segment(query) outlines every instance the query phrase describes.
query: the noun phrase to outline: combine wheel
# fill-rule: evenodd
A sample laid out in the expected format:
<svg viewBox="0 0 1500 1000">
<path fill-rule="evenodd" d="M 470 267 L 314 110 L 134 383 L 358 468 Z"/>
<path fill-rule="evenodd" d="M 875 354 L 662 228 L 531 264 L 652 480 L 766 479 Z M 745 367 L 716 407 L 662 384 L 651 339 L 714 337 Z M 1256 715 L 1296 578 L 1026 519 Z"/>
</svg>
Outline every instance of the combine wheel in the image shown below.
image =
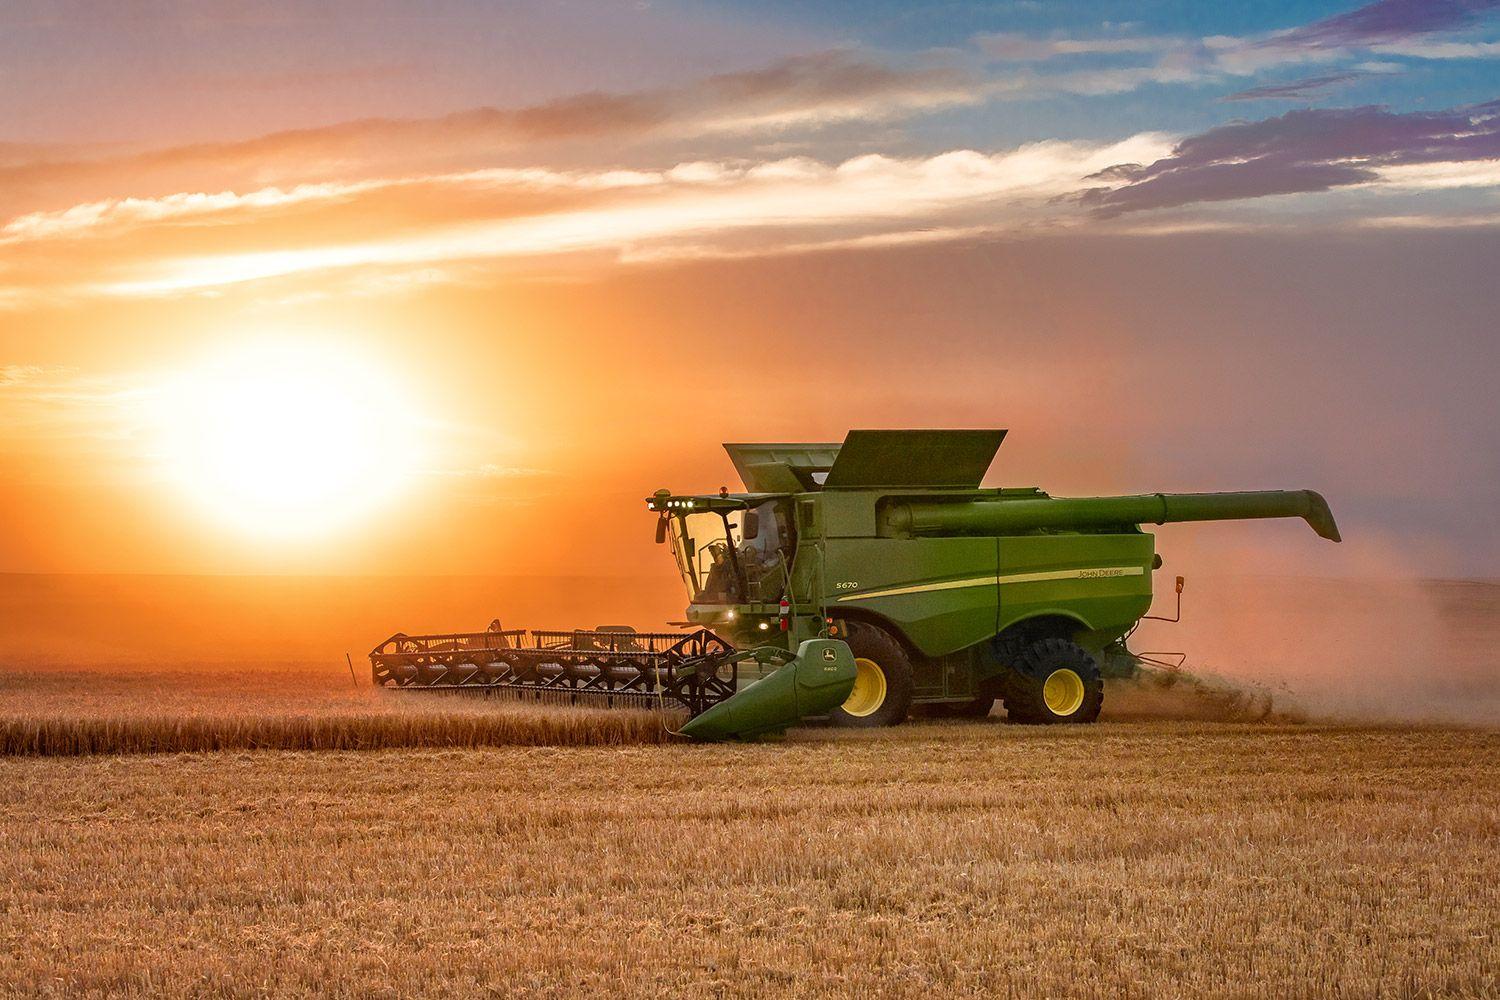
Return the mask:
<svg viewBox="0 0 1500 1000">
<path fill-rule="evenodd" d="M 857 672 L 853 689 L 845 703 L 830 714 L 830 722 L 845 727 L 873 727 L 897 725 L 907 717 L 913 697 L 913 672 L 909 658 L 897 640 L 881 628 L 861 622 L 849 622 L 846 627 L 845 638 L 855 657 Z"/>
<path fill-rule="evenodd" d="M 1093 722 L 1099 717 L 1103 699 L 1103 683 L 1097 664 L 1090 654 L 1075 643 L 1064 639 L 1050 638 L 1033 643 L 1021 655 L 1007 684 L 1003 698 L 1010 721 L 1031 724 L 1075 723 Z"/>
</svg>

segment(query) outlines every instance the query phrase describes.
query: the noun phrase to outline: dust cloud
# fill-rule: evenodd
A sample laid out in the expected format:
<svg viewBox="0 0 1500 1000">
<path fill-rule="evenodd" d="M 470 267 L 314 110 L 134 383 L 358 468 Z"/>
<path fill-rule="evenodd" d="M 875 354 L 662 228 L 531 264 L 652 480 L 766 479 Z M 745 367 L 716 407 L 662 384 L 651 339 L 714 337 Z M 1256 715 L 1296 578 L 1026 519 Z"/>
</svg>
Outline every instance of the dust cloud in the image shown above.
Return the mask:
<svg viewBox="0 0 1500 1000">
<path fill-rule="evenodd" d="M 1200 571 L 1190 546 L 1173 543 L 1173 565 L 1158 572 L 1156 613 L 1172 613 L 1171 582 L 1176 571 L 1188 575 L 1181 624 L 1146 621 L 1131 639 L 1131 649 L 1170 663 L 1185 653 L 1181 671 L 1153 671 L 1136 683 L 1111 683 L 1106 699 L 1105 719 L 1183 719 L 1239 721 L 1380 721 L 1500 724 L 1500 582 L 1341 579 Z M 394 632 L 479 630 L 499 616 L 507 627 L 554 628 L 617 623 L 658 631 L 683 614 L 680 584 L 670 573 L 645 577 L 193 577 L 0 575 L 0 610 L 7 636 L 0 671 L 239 671 L 245 664 L 309 664 L 346 678 L 345 651 L 363 680 L 365 652 Z M 1216 568 L 1255 567 L 1253 560 L 1232 561 L 1215 545 Z"/>
<path fill-rule="evenodd" d="M 1500 723 L 1500 583 L 1483 581 L 1419 581 L 1206 576 L 1189 580 L 1182 623 L 1145 622 L 1132 641 L 1132 648 L 1141 653 L 1185 653 L 1182 672 L 1154 671 L 1137 684 L 1119 686 L 1115 697 L 1117 718 L 1179 713 L 1195 718 Z"/>
</svg>

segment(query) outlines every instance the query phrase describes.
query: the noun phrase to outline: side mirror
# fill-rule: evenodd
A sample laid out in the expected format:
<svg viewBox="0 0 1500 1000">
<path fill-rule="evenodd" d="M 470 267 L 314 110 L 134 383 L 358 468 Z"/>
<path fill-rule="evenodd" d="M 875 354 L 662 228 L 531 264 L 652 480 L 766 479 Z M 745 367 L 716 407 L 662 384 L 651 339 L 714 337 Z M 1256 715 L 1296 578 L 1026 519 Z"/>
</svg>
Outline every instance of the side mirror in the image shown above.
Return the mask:
<svg viewBox="0 0 1500 1000">
<path fill-rule="evenodd" d="M 756 539 L 759 533 L 759 511 L 749 510 L 743 513 L 741 523 L 741 529 L 742 541 L 750 541 Z"/>
<path fill-rule="evenodd" d="M 655 531 L 655 544 L 665 544 L 667 536 L 668 516 L 664 514 L 657 519 Z"/>
<path fill-rule="evenodd" d="M 1176 577 L 1175 590 L 1176 594 L 1180 595 L 1183 593 L 1185 582 L 1185 578 L 1180 575 Z"/>
</svg>

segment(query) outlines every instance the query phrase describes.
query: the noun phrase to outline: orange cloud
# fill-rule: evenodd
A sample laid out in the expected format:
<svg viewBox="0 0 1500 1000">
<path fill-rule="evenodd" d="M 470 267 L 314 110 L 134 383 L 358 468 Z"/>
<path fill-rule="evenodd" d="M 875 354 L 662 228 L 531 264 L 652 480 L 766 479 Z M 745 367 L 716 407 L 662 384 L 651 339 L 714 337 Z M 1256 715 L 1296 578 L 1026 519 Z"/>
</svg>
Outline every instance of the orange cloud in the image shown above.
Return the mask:
<svg viewBox="0 0 1500 1000">
<path fill-rule="evenodd" d="M 1085 179 L 1113 162 L 1159 156 L 1170 146 L 1162 137 L 1147 135 L 1112 144 L 1046 142 L 993 154 L 965 150 L 907 160 L 869 154 L 832 165 L 804 158 L 755 162 L 693 162 L 658 171 L 555 171 L 511 168 L 256 190 L 103 201 L 19 217 L 0 230 L 0 262 L 31 270 L 35 285 L 64 282 L 75 291 L 128 295 L 174 294 L 268 279 L 334 271 L 428 268 L 452 263 L 604 252 L 629 260 L 777 252 L 942 239 L 1015 228 L 1075 211 L 1057 200 L 1092 183 Z M 49 251 L 66 263 L 45 271 Z"/>
</svg>

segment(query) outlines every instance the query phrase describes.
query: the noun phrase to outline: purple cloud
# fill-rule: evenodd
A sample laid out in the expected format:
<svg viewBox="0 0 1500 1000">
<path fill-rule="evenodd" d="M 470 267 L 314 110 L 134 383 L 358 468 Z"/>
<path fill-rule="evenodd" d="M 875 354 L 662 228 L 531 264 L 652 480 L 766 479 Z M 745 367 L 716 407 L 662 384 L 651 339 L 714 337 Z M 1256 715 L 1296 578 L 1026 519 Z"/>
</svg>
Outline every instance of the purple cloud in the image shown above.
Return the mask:
<svg viewBox="0 0 1500 1000">
<path fill-rule="evenodd" d="M 1296 110 L 1272 119 L 1223 125 L 1179 142 L 1170 156 L 1149 165 L 1122 164 L 1095 175 L 1099 179 L 1125 183 L 1086 191 L 1080 199 L 1105 218 L 1134 211 L 1279 194 L 1319 192 L 1376 179 L 1378 168 L 1392 165 L 1479 160 L 1500 157 L 1500 100 L 1469 108 L 1427 113 L 1395 113 L 1380 107 Z"/>
<path fill-rule="evenodd" d="M 1300 100 L 1316 96 L 1319 92 L 1370 75 L 1362 72 L 1347 72 L 1313 77 L 1281 84 L 1272 84 L 1255 87 L 1221 98 L 1222 101 L 1288 100 Z"/>
<path fill-rule="evenodd" d="M 1354 47 L 1393 42 L 1436 32 L 1457 30 L 1466 27 L 1500 5 L 1500 0 L 1379 0 L 1360 8 L 1275 35 L 1261 44 L 1269 46 L 1303 46 L 1311 48 L 1331 48 Z"/>
</svg>

